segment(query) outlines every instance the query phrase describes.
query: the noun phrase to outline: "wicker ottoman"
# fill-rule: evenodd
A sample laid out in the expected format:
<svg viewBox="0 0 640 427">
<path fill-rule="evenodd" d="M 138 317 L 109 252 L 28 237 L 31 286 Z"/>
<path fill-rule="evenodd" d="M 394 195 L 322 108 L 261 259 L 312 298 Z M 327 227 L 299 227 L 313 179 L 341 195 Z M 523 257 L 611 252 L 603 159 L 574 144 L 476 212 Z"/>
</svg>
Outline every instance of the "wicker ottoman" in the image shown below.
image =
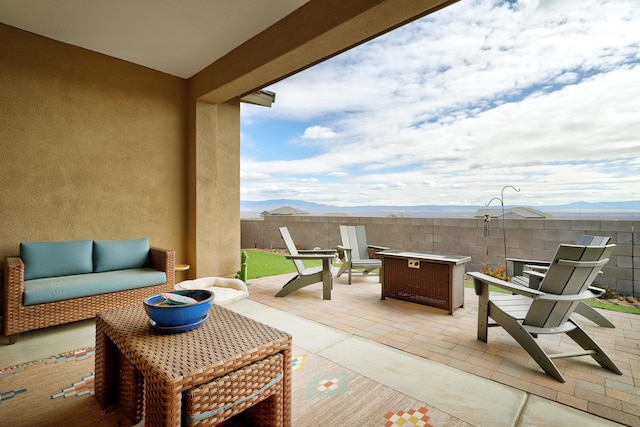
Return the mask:
<svg viewBox="0 0 640 427">
<path fill-rule="evenodd" d="M 117 358 L 118 367 L 117 390 L 117 401 L 119 409 L 127 415 L 132 420 L 139 420 L 143 418 L 144 392 L 144 379 L 142 375 L 126 358 L 123 353 L 118 353 Z"/>
<path fill-rule="evenodd" d="M 191 389 L 183 393 L 184 408 L 183 413 L 183 425 L 191 427 L 212 426 L 223 422 L 236 415 L 246 411 L 246 415 L 254 425 L 277 427 L 283 425 L 283 417 L 282 386 L 284 374 L 282 354 L 276 354 L 207 383 Z M 121 353 L 118 358 L 119 367 L 118 390 L 118 407 L 133 420 L 141 420 L 143 413 L 143 378 L 139 372 Z"/>
<path fill-rule="evenodd" d="M 283 422 L 282 406 L 282 380 L 284 375 L 282 354 L 276 354 L 265 359 L 254 363 L 213 381 L 189 390 L 183 394 L 184 404 L 183 417 L 186 426 L 208 426 L 220 423 L 248 409 L 246 414 L 252 420 L 254 425 L 267 426 L 281 426 Z"/>
</svg>

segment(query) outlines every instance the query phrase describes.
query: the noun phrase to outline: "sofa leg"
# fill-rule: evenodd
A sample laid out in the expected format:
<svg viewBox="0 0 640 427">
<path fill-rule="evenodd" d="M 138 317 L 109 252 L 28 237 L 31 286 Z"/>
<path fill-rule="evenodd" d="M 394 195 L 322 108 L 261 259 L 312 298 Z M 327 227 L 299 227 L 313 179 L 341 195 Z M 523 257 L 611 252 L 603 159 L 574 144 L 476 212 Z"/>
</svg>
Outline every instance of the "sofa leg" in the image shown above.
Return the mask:
<svg viewBox="0 0 640 427">
<path fill-rule="evenodd" d="M 18 338 L 18 336 L 19 334 L 8 335 L 9 343 L 7 344 L 11 345 L 16 343 Z"/>
</svg>

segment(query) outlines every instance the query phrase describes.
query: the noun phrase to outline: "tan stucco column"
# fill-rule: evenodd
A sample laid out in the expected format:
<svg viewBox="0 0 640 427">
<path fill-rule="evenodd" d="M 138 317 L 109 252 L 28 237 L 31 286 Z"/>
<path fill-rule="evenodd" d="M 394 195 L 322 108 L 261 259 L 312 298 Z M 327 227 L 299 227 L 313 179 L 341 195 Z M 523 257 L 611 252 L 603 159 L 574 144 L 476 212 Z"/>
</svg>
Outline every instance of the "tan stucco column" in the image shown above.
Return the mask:
<svg viewBox="0 0 640 427">
<path fill-rule="evenodd" d="M 239 98 L 271 84 L 321 61 L 406 23 L 433 12 L 458 0 L 310 0 L 294 12 L 240 45 L 189 79 L 189 120 L 187 238 L 188 260 L 192 267 L 192 278 L 216 275 L 233 275 L 239 268 L 240 230 L 239 209 L 240 187 L 239 176 L 240 160 L 239 156 L 240 142 Z"/>
<path fill-rule="evenodd" d="M 221 276 L 233 276 L 239 269 L 240 259 L 240 102 L 238 98 L 219 104 L 210 104 L 200 101 L 195 101 L 195 111 L 192 110 L 189 158 L 188 236 L 189 260 L 192 270 L 192 277 Z"/>
</svg>

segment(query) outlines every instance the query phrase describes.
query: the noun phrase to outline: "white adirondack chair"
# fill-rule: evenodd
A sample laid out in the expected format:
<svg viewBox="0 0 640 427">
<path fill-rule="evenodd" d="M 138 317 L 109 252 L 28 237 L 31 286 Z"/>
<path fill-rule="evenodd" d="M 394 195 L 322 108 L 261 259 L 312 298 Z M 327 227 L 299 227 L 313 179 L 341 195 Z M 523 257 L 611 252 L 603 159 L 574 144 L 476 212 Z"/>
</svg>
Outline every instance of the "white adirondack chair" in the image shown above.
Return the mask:
<svg viewBox="0 0 640 427">
<path fill-rule="evenodd" d="M 369 247 L 378 251 L 388 250 L 388 247 L 376 246 L 367 244 L 365 226 L 348 226 L 340 225 L 340 231 L 342 240 L 342 244 L 337 247 L 339 253 L 343 251 L 345 260 L 338 270 L 337 277 L 340 277 L 346 270 L 348 273 L 348 284 L 352 284 L 352 274 L 355 270 L 360 272 L 365 275 L 381 267 L 382 263 L 380 259 L 373 259 L 369 257 Z"/>
<path fill-rule="evenodd" d="M 289 253 L 286 258 L 292 260 L 296 268 L 298 274 L 286 283 L 280 291 L 274 296 L 279 297 L 283 297 L 297 290 L 309 285 L 320 282 L 323 282 L 323 299 L 330 300 L 333 283 L 333 279 L 331 269 L 331 262 L 337 255 L 335 250 L 302 250 L 298 251 L 291 237 L 287 227 L 280 227 L 279 230 L 282 238 Z M 322 260 L 322 266 L 305 268 L 302 260 Z"/>
</svg>

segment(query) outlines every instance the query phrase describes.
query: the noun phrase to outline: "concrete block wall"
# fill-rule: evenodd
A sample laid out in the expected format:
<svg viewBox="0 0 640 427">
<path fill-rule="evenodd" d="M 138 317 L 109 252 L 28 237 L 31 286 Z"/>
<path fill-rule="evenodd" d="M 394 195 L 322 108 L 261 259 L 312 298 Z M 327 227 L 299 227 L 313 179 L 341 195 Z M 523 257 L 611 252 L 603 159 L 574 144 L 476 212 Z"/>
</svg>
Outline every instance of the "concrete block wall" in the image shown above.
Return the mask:
<svg viewBox="0 0 640 427">
<path fill-rule="evenodd" d="M 559 244 L 576 242 L 582 234 L 609 236 L 617 246 L 599 281 L 600 285 L 610 287 L 626 295 L 640 296 L 640 230 L 634 231 L 633 221 L 583 220 L 542 220 L 508 219 L 504 221 L 496 219 L 489 223 L 489 232 L 485 237 L 485 221 L 480 219 L 445 218 L 369 217 L 309 216 L 265 216 L 262 220 L 246 219 L 241 220 L 241 245 L 243 249 L 258 248 L 285 248 L 277 228 L 286 226 L 299 249 L 334 248 L 341 243 L 339 225 L 365 225 L 368 243 L 403 250 L 439 254 L 471 256 L 471 262 L 466 265 L 467 271 L 478 271 L 483 263 L 493 267 L 504 264 L 505 252 L 505 236 L 507 256 L 513 258 L 548 260 L 552 258 Z"/>
</svg>

